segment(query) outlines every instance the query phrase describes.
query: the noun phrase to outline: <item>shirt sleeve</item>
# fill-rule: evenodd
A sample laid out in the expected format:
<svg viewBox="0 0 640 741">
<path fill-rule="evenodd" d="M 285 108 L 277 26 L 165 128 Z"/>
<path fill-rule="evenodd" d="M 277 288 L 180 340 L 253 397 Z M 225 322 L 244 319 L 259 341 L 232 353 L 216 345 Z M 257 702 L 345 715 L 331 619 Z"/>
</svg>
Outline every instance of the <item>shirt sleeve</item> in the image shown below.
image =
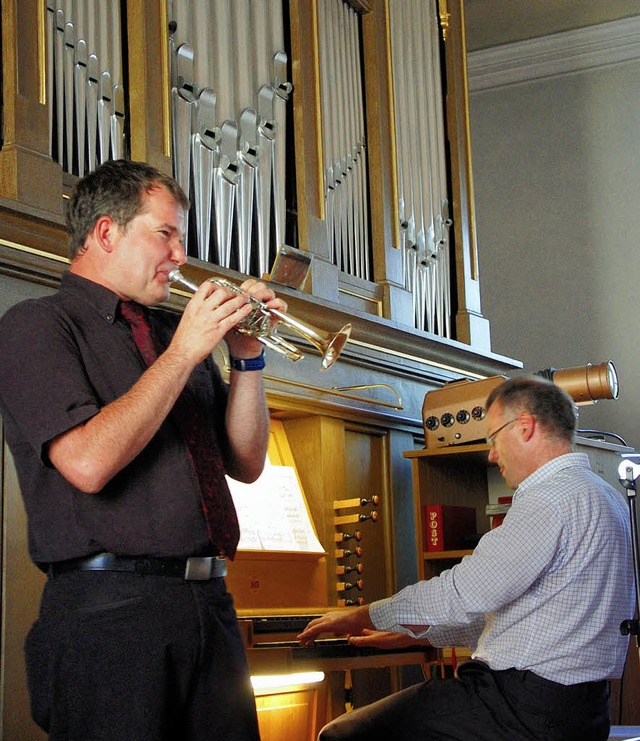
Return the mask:
<svg viewBox="0 0 640 741">
<path fill-rule="evenodd" d="M 9 414 L 19 427 L 22 436 L 46 463 L 46 446 L 52 439 L 93 416 L 99 409 L 99 403 L 84 370 L 81 356 L 66 323 L 54 307 L 39 301 L 28 300 L 13 307 L 4 315 L 0 324 L 0 395 L 5 414 Z"/>
<path fill-rule="evenodd" d="M 474 650 L 477 648 L 479 638 L 485 626 L 485 620 L 483 616 L 464 626 L 431 626 L 424 635 L 434 647 L 447 647 L 451 646 L 460 647 L 464 647 Z"/>
<path fill-rule="evenodd" d="M 561 562 L 563 546 L 563 525 L 552 504 L 535 496 L 535 492 L 528 492 L 526 497 L 513 504 L 501 526 L 485 534 L 472 554 L 438 576 L 406 587 L 390 598 L 373 603 L 370 607 L 371 618 L 377 629 L 409 632 L 405 626 L 412 625 L 459 627 L 478 626 L 486 613 L 491 613 L 512 602 L 528 590 L 536 588 L 536 583 L 553 563 L 555 568 Z M 532 528 L 532 523 L 544 523 L 540 528 Z"/>
</svg>

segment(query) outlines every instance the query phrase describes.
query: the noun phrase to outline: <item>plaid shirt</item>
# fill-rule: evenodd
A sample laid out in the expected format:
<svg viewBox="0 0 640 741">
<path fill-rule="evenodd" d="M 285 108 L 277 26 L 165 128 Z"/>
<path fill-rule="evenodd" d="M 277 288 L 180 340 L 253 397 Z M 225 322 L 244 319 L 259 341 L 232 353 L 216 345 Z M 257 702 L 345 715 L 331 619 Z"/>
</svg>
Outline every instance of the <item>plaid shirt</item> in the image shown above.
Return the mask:
<svg viewBox="0 0 640 741">
<path fill-rule="evenodd" d="M 592 472 L 586 453 L 570 453 L 550 461 L 525 479 L 514 493 L 513 503 L 501 526 L 485 534 L 472 554 L 439 576 L 405 588 L 394 596 L 370 605 L 371 618 L 378 629 L 408 632 L 406 625 L 431 625 L 424 635 L 435 645 L 470 646 L 475 656 L 496 670 L 512 668 L 531 671 L 544 678 L 567 685 L 621 676 L 629 639 L 620 634 L 621 621 L 634 617 L 634 576 L 628 508 L 623 495 Z"/>
</svg>

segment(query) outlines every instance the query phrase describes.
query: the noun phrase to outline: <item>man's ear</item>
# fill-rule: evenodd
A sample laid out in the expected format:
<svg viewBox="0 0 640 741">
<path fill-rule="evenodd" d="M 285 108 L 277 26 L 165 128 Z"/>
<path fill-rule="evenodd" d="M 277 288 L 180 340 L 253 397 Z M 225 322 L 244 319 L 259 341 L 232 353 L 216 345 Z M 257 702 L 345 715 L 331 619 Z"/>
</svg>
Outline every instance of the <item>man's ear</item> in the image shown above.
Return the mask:
<svg viewBox="0 0 640 741">
<path fill-rule="evenodd" d="M 117 234 L 118 226 L 114 220 L 109 215 L 105 215 L 98 218 L 94 226 L 93 231 L 94 238 L 102 250 L 110 253 L 114 247 Z"/>
<path fill-rule="evenodd" d="M 518 423 L 521 429 L 522 438 L 524 442 L 528 442 L 534 434 L 536 424 L 536 420 L 535 416 L 528 413 L 522 414 Z"/>
</svg>

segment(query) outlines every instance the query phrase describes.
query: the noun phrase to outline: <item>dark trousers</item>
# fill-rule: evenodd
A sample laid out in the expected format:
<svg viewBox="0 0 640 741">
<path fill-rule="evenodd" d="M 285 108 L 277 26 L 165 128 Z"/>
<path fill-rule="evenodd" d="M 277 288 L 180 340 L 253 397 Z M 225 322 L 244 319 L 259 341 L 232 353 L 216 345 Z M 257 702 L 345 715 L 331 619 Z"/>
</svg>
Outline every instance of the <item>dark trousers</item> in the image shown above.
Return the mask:
<svg viewBox="0 0 640 741">
<path fill-rule="evenodd" d="M 108 572 L 77 572 L 50 577 L 45 586 L 39 617 L 29 633 L 25 648 L 33 719 L 49 734 L 50 741 L 256 741 L 259 737 L 255 705 L 242 642 L 232 601 L 222 578 L 199 582 L 167 577 Z"/>
<path fill-rule="evenodd" d="M 543 679 L 528 671 L 509 670 L 493 672 L 484 662 L 470 661 L 460 666 L 456 679 L 434 680 L 419 684 L 364 707 L 341 716 L 326 726 L 320 733 L 319 741 L 380 741 L 394 738 L 415 741 L 606 741 L 609 729 L 608 683 L 604 681 L 565 686 Z"/>
</svg>

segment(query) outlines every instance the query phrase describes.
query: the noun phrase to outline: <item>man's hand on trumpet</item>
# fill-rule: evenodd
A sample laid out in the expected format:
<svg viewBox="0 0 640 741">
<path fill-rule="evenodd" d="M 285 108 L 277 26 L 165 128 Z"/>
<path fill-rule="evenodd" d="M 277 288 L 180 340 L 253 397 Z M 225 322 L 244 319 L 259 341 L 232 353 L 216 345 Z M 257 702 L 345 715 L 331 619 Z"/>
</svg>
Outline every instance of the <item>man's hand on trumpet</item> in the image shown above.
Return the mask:
<svg viewBox="0 0 640 741">
<path fill-rule="evenodd" d="M 286 302 L 279 297 L 263 283 L 254 279 L 248 279 L 240 287 L 240 291 L 234 290 L 210 281 L 204 281 L 197 289 L 186 307 L 173 341 L 187 354 L 193 354 L 200 363 L 222 340 L 226 341 L 230 353 L 234 358 L 245 359 L 257 357 L 262 349 L 262 345 L 255 337 L 236 331 L 236 327 L 250 315 L 257 307 L 252 298 L 264 303 L 266 307 L 286 311 Z"/>
<path fill-rule="evenodd" d="M 200 362 L 212 352 L 235 326 L 249 315 L 252 309 L 248 295 L 234 293 L 209 281 L 204 281 L 195 292 L 186 306 L 172 341 L 173 348 L 191 358 L 194 365 Z M 258 349 L 254 354 L 260 353 Z"/>
<path fill-rule="evenodd" d="M 229 352 L 234 357 L 240 359 L 253 358 L 260 354 L 264 346 L 254 338 L 235 330 L 235 326 L 251 313 L 251 309 L 239 320 L 225 337 Z M 283 312 L 287 312 L 287 304 L 283 299 L 276 296 L 275 292 L 262 282 L 250 277 L 240 285 L 240 289 L 253 298 L 264 303 L 267 309 L 275 309 Z M 271 329 L 278 323 L 277 318 L 271 317 Z"/>
</svg>

